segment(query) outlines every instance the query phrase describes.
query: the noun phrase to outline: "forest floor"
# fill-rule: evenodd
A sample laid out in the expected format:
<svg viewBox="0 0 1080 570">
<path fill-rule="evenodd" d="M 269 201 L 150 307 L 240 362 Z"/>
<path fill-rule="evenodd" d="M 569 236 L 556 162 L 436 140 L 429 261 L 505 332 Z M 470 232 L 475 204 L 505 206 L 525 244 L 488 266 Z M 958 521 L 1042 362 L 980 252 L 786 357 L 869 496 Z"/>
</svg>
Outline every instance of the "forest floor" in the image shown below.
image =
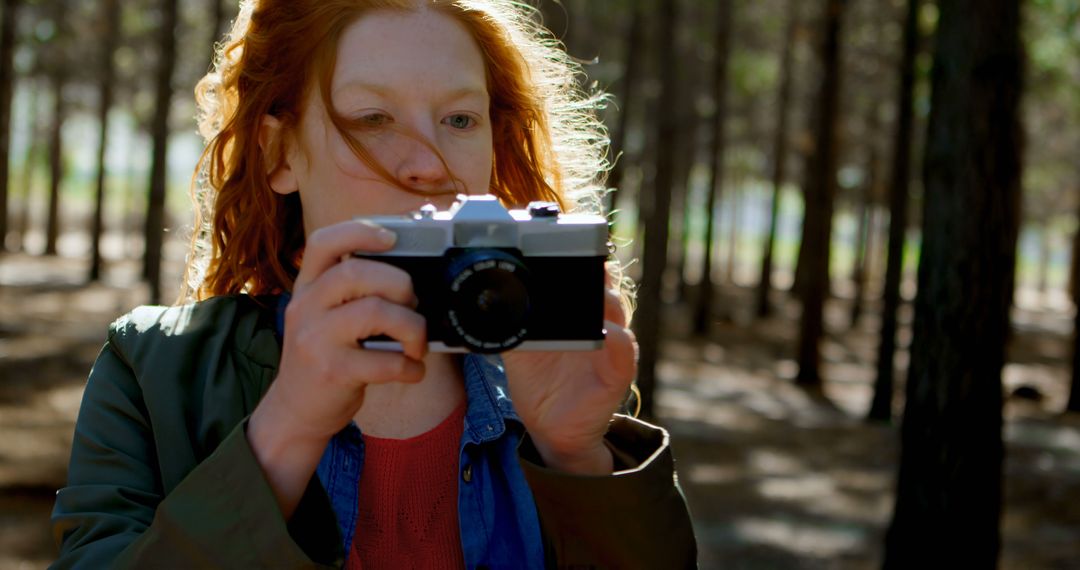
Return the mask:
<svg viewBox="0 0 1080 570">
<path fill-rule="evenodd" d="M 730 286 L 723 288 L 715 326 L 708 340 L 692 340 L 685 329 L 686 310 L 674 303 L 667 312 L 657 405 L 659 419 L 672 433 L 679 475 L 694 517 L 702 568 L 791 569 L 867 569 L 880 567 L 883 537 L 892 511 L 899 425 L 869 425 L 862 420 L 872 393 L 878 320 L 872 309 L 853 330 L 847 325 L 849 305 L 842 290 L 826 311 L 831 333 L 824 346 L 825 394 L 816 396 L 794 386 L 798 306 L 777 294 L 777 316 L 759 322 L 750 318 L 752 290 Z M 55 490 L 64 483 L 72 431 L 86 375 L 102 343 L 107 323 L 147 298 L 144 285 L 133 286 L 138 267 L 131 261 L 112 265 L 103 284 L 83 286 L 84 260 L 67 257 L 46 259 L 14 254 L 0 258 L 0 482 L 0 569 L 43 568 L 55 555 L 48 522 Z M 1021 385 L 1036 388 L 1042 400 L 1008 398 L 1005 406 L 1006 480 L 1001 563 L 1003 569 L 1067 568 L 1080 566 L 1080 417 L 1061 415 L 1068 393 L 1071 310 L 1065 301 L 1021 292 L 1014 316 L 1015 333 L 1004 381 L 1009 394 Z M 902 385 L 897 387 L 896 414 L 902 411 Z M 896 362 L 902 372 L 907 355 L 899 354 Z M 911 337 L 902 330 L 901 346 Z"/>
</svg>

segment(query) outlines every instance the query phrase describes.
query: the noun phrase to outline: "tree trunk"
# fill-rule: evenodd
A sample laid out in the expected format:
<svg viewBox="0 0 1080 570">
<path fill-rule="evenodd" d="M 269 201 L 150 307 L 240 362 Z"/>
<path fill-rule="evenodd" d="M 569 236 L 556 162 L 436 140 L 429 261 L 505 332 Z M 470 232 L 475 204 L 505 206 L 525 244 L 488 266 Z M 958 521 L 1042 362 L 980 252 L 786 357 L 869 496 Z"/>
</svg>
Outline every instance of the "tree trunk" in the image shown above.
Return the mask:
<svg viewBox="0 0 1080 570">
<path fill-rule="evenodd" d="M 45 255 L 56 255 L 59 235 L 59 211 L 60 189 L 64 175 L 63 154 L 62 127 L 65 120 L 66 110 L 63 93 L 65 80 L 62 71 L 57 69 L 52 72 L 51 82 L 54 94 L 54 107 L 49 139 L 50 185 L 46 226 L 46 236 Z"/>
<path fill-rule="evenodd" d="M 1022 137 L 1018 114 L 1021 86 L 1020 0 L 959 0 L 941 3 L 924 173 L 923 238 L 906 404 L 901 435 L 902 443 L 895 512 L 886 540 L 885 568 L 995 568 L 999 554 L 1003 458 L 1002 423 L 1002 374 L 1009 331 L 1009 314 L 1014 292 L 1017 236 L 1019 224 Z"/>
<path fill-rule="evenodd" d="M 671 231 L 678 236 L 677 240 L 671 240 L 672 250 L 669 254 L 669 260 L 673 260 L 674 270 L 677 277 L 676 300 L 681 303 L 688 297 L 689 285 L 686 278 L 686 268 L 692 237 L 691 227 L 692 207 L 692 188 L 690 182 L 690 176 L 696 153 L 696 128 L 696 119 L 687 118 L 676 138 L 677 142 L 676 161 L 672 197 L 672 210 Z M 683 86 L 683 90 L 693 90 L 690 84 Z"/>
<path fill-rule="evenodd" d="M 1076 412 L 1080 413 L 1080 307 L 1078 307 L 1074 316 L 1074 327 L 1072 341 L 1072 379 L 1070 389 L 1070 395 L 1066 407 L 1066 412 Z M 1080 229 L 1076 232 L 1080 236 Z"/>
<path fill-rule="evenodd" d="M 617 210 L 623 176 L 627 159 L 626 142 L 630 124 L 631 113 L 639 101 L 634 92 L 639 89 L 639 82 L 644 44 L 644 22 L 642 0 L 631 0 L 631 23 L 625 51 L 626 55 L 625 66 L 622 81 L 622 95 L 619 107 L 618 125 L 613 137 L 612 154 L 616 159 L 608 180 L 608 185 L 611 189 L 608 199 L 609 203 L 608 211 L 613 212 Z M 616 218 L 612 218 L 611 233 L 615 232 Z"/>
<path fill-rule="evenodd" d="M 1072 247 L 1067 291 L 1074 305 L 1080 306 L 1080 291 L 1077 290 L 1080 285 L 1080 230 L 1074 233 Z M 1078 211 L 1080 208 L 1080 201 L 1077 201 Z M 1080 220 L 1080 210 L 1077 215 Z"/>
<path fill-rule="evenodd" d="M 678 278 L 677 282 L 676 299 L 679 303 L 686 302 L 692 311 L 694 306 L 686 271 L 693 239 L 692 222 L 694 211 L 692 173 L 700 153 L 699 148 L 701 117 L 697 110 L 697 100 L 704 90 L 701 79 L 706 76 L 697 55 L 699 47 L 699 27 L 704 20 L 706 6 L 702 3 L 694 3 L 686 17 L 691 38 L 688 42 L 680 42 L 680 60 L 685 63 L 679 75 L 683 85 L 680 89 L 680 101 L 677 107 L 680 126 L 677 138 L 675 177 L 672 204 L 673 217 L 671 230 L 678 236 L 678 240 L 673 240 L 675 272 Z"/>
<path fill-rule="evenodd" d="M 794 43 L 799 21 L 799 0 L 790 0 L 787 7 L 789 11 L 781 60 L 781 70 L 780 89 L 778 97 L 778 118 L 773 147 L 773 193 L 769 211 L 769 228 L 762 258 L 756 301 L 756 314 L 762 318 L 767 317 L 771 311 L 768 297 L 772 288 L 773 259 L 782 191 L 786 176 L 786 165 L 788 150 L 788 120 L 793 78 Z"/>
<path fill-rule="evenodd" d="M 0 252 L 5 249 L 8 230 L 9 177 L 9 162 L 11 131 L 10 124 L 14 77 L 14 53 L 16 25 L 19 7 L 19 0 L 3 0 L 3 19 L 0 23 Z"/>
<path fill-rule="evenodd" d="M 124 156 L 126 161 L 124 170 L 125 186 L 124 202 L 122 210 L 123 214 L 124 250 L 126 259 L 134 260 L 138 258 L 141 249 L 145 249 L 145 244 L 140 244 L 141 233 L 136 214 L 136 210 L 140 205 L 136 203 L 142 185 L 139 180 L 136 166 L 138 149 L 143 147 L 140 129 L 136 128 L 128 138 L 129 143 L 127 151 Z"/>
<path fill-rule="evenodd" d="M 178 9 L 177 0 L 163 0 L 162 8 L 164 13 L 159 45 L 160 55 L 157 79 L 155 112 L 152 124 L 153 147 L 145 237 L 146 248 L 144 272 L 150 286 L 150 302 L 156 304 L 161 302 L 161 273 L 167 175 L 167 146 L 169 134 L 169 118 L 172 96 L 171 82 L 176 58 L 176 28 L 178 24 Z"/>
<path fill-rule="evenodd" d="M 873 213 L 873 197 L 878 184 L 879 159 L 877 146 L 871 144 L 867 161 L 867 178 L 863 186 L 858 207 L 858 229 L 855 260 L 853 266 L 852 279 L 854 286 L 854 297 L 850 317 L 850 328 L 855 328 L 863 313 L 865 293 L 868 275 L 868 259 L 870 250 L 871 234 L 871 220 Z M 877 138 L 876 118 L 871 122 L 875 125 L 870 131 L 870 137 Z"/>
<path fill-rule="evenodd" d="M 1076 287 L 1080 280 L 1080 227 L 1074 233 L 1073 239 L 1068 291 L 1075 307 L 1074 325 L 1072 349 L 1072 380 L 1070 390 L 1070 395 L 1065 411 L 1080 412 L 1080 298 L 1077 294 Z M 1078 209 L 1080 209 L 1080 201 L 1077 201 Z M 1077 216 L 1080 218 L 1080 211 Z"/>
<path fill-rule="evenodd" d="M 734 15 L 733 0 L 721 0 L 717 6 L 716 59 L 713 74 L 712 94 L 715 101 L 715 111 L 712 123 L 712 139 L 709 151 L 710 180 L 707 189 L 704 252 L 701 281 L 698 293 L 694 324 L 694 333 L 699 336 L 707 337 L 712 320 L 714 289 L 712 278 L 712 265 L 716 202 L 722 194 L 725 171 L 726 141 L 727 89 L 728 66 L 730 59 L 731 31 Z"/>
<path fill-rule="evenodd" d="M 893 152 L 891 186 L 889 196 L 890 216 L 885 278 L 882 295 L 883 303 L 877 360 L 877 371 L 872 402 L 868 416 L 869 420 L 886 422 L 891 420 L 894 383 L 894 363 L 896 348 L 897 317 L 901 299 L 901 283 L 903 275 L 903 253 L 908 222 L 908 210 L 911 162 L 911 144 L 914 114 L 915 67 L 919 38 L 918 19 L 922 0 L 908 0 L 904 32 L 903 47 L 900 63 L 900 80 L 897 101 L 898 111 Z"/>
<path fill-rule="evenodd" d="M 671 190 L 674 177 L 674 139 L 677 134 L 677 124 L 673 121 L 656 121 L 657 131 L 656 173 L 652 192 L 642 192 L 640 204 L 645 232 L 639 307 L 634 323 L 640 348 L 638 385 L 642 394 L 642 418 L 654 417 L 653 396 L 656 384 L 656 370 L 659 354 L 659 341 L 662 328 L 661 310 L 663 275 L 667 261 Z M 661 78 L 660 109 L 674 109 L 678 99 L 677 87 L 678 53 L 675 46 L 675 35 L 677 24 L 676 1 L 662 1 L 660 5 L 658 23 Z"/>
<path fill-rule="evenodd" d="M 14 251 L 24 251 L 26 247 L 26 236 L 29 230 L 29 220 L 32 201 L 36 166 L 39 158 L 41 143 L 41 129 L 38 123 L 40 106 L 39 101 L 38 85 L 36 81 L 31 81 L 31 90 L 29 115 L 28 120 L 30 140 L 26 148 L 21 168 L 19 185 L 22 197 L 16 219 L 15 232 L 16 238 Z"/>
<path fill-rule="evenodd" d="M 118 0 L 104 0 L 102 15 L 105 20 L 99 90 L 99 116 L 100 132 L 97 161 L 98 165 L 95 199 L 91 240 L 92 248 L 88 280 L 93 283 L 101 278 L 103 261 L 101 251 L 101 243 L 104 230 L 104 201 L 106 181 L 106 161 L 108 134 L 108 115 L 112 105 L 114 84 L 114 72 L 113 55 L 117 44 L 120 31 L 120 15 Z"/>
<path fill-rule="evenodd" d="M 1039 253 L 1037 275 L 1037 290 L 1041 295 L 1045 296 L 1048 288 L 1048 276 L 1050 259 L 1052 252 L 1051 236 L 1049 224 L 1044 222 L 1039 229 Z"/>
<path fill-rule="evenodd" d="M 674 237 L 668 241 L 670 246 L 668 262 L 677 277 L 676 298 L 680 303 L 685 299 L 688 286 L 685 275 L 685 268 L 691 239 L 690 224 L 690 209 L 691 199 L 690 174 L 696 155 L 697 130 L 698 118 L 695 110 L 694 99 L 698 90 L 695 79 L 700 75 L 693 63 L 698 60 L 691 55 L 694 48 L 685 45 L 680 51 L 679 59 L 684 63 L 679 74 L 680 86 L 677 90 L 681 96 L 675 112 L 678 127 L 674 138 L 675 154 L 672 193 L 671 218 L 669 222 L 669 231 Z"/>
<path fill-rule="evenodd" d="M 846 0 L 825 0 L 825 32 L 822 48 L 824 71 L 817 102 L 817 134 L 816 151 L 811 164 L 812 170 L 806 193 L 807 197 L 802 239 L 804 278 L 799 290 L 802 306 L 798 352 L 799 371 L 795 381 L 805 387 L 819 388 L 822 383 L 820 372 L 820 343 L 824 333 L 824 305 L 829 289 L 829 264 L 838 149 L 838 113 L 840 90 L 840 29 Z"/>
<path fill-rule="evenodd" d="M 740 213 L 742 206 L 742 200 L 744 196 L 743 178 L 737 170 L 728 195 L 730 214 L 729 239 L 727 245 L 728 253 L 726 260 L 725 282 L 733 287 L 737 285 L 736 275 L 738 268 L 738 244 L 740 229 Z"/>
</svg>

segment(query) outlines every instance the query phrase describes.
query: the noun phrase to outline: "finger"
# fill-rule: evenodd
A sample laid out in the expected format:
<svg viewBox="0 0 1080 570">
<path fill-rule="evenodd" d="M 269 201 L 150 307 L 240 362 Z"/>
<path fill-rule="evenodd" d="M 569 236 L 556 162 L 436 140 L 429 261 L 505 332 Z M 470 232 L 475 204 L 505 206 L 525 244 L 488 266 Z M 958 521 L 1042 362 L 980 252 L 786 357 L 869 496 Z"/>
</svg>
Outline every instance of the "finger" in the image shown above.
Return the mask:
<svg viewBox="0 0 1080 570">
<path fill-rule="evenodd" d="M 625 327 L 627 324 L 626 314 L 622 297 L 618 290 L 612 289 L 606 289 L 604 300 L 604 320 L 609 321 L 616 324 L 620 327 Z"/>
<path fill-rule="evenodd" d="M 340 367 L 342 371 L 350 378 L 362 379 L 367 384 L 380 384 L 396 382 L 415 383 L 423 379 L 426 370 L 424 362 L 401 353 L 381 351 L 350 351 L 344 354 Z"/>
<path fill-rule="evenodd" d="M 325 322 L 327 327 L 334 332 L 333 338 L 343 339 L 347 346 L 352 346 L 358 340 L 380 335 L 385 335 L 402 344 L 403 353 L 408 357 L 419 361 L 427 353 L 426 320 L 416 312 L 400 305 L 391 303 L 378 297 L 365 297 L 345 304 L 330 311 Z"/>
<path fill-rule="evenodd" d="M 305 305 L 312 304 L 323 309 L 327 309 L 369 296 L 376 296 L 393 303 L 414 308 L 419 304 L 414 292 L 411 276 L 400 268 L 381 262 L 362 259 L 347 259 L 326 270 L 321 277 L 306 288 L 303 301 Z"/>
<path fill-rule="evenodd" d="M 300 271 L 294 286 L 294 292 L 309 284 L 330 268 L 340 262 L 342 257 L 356 251 L 382 252 L 391 248 L 396 240 L 395 234 L 391 231 L 366 221 L 350 221 L 318 229 L 307 238 Z"/>
<path fill-rule="evenodd" d="M 607 320 L 605 327 L 607 332 L 603 350 L 599 353 L 603 359 L 602 366 L 604 372 L 600 375 L 613 389 L 624 390 L 629 388 L 637 373 L 638 346 L 633 332 L 620 326 L 613 322 Z"/>
</svg>

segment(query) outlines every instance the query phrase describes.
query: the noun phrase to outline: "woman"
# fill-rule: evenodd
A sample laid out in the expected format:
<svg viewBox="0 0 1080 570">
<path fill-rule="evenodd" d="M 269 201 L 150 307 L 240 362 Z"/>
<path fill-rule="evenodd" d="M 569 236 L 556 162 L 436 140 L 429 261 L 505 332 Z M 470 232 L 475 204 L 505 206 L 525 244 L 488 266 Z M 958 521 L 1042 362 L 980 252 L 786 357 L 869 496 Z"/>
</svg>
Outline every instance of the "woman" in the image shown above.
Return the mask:
<svg viewBox="0 0 1080 570">
<path fill-rule="evenodd" d="M 263 0 L 245 3 L 214 70 L 198 86 L 202 128 L 209 141 L 201 168 L 208 225 L 196 238 L 189 270 L 197 302 L 172 308 L 141 308 L 116 322 L 89 379 L 77 424 L 67 487 L 59 491 L 52 521 L 61 552 L 57 566 L 336 566 L 378 568 L 684 567 L 694 565 L 695 547 L 686 507 L 676 484 L 666 432 L 615 413 L 635 375 L 635 343 L 617 286 L 608 291 L 605 308 L 607 336 L 602 351 L 557 353 L 509 352 L 500 362 L 430 353 L 409 275 L 384 263 L 348 257 L 352 251 L 382 252 L 393 246 L 393 232 L 351 219 L 360 215 L 406 213 L 428 202 L 447 207 L 457 193 L 494 194 L 509 207 L 544 198 L 578 210 L 594 209 L 604 152 L 602 132 L 591 112 L 598 101 L 575 94 L 573 71 L 565 54 L 539 40 L 539 31 L 522 7 L 503 0 Z M 402 345 L 401 353 L 364 350 L 356 340 L 384 334 Z"/>
</svg>

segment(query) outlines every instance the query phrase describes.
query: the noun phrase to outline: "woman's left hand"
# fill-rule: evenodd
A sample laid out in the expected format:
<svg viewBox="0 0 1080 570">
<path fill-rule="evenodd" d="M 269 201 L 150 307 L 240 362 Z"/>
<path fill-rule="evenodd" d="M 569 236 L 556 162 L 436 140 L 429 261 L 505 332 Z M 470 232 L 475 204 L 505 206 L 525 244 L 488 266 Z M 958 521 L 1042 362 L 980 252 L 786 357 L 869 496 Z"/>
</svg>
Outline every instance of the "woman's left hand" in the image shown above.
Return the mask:
<svg viewBox="0 0 1080 570">
<path fill-rule="evenodd" d="M 636 375 L 637 361 L 637 346 L 634 334 L 627 328 L 627 317 L 616 289 L 612 288 L 610 273 L 606 279 L 604 316 L 606 336 L 602 349 L 588 352 L 535 352 L 513 351 L 502 355 L 514 405 L 542 459 L 549 468 L 572 473 L 599 475 L 612 473 L 613 457 L 603 442 L 611 418 L 625 398 L 628 390 Z"/>
</svg>

